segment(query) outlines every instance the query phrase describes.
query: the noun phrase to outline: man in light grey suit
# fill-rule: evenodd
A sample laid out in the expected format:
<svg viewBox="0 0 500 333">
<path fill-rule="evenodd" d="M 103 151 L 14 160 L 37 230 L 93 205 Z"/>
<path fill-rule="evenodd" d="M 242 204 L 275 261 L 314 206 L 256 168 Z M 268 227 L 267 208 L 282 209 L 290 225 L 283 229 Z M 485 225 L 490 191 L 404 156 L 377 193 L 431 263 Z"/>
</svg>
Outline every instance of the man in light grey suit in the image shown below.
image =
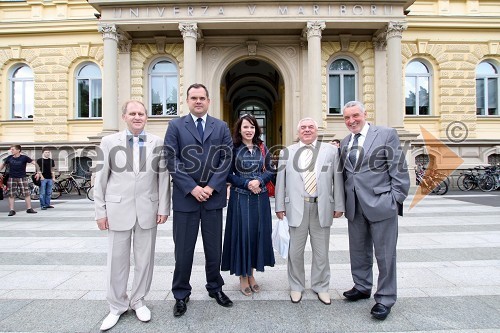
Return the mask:
<svg viewBox="0 0 500 333">
<path fill-rule="evenodd" d="M 329 250 L 330 228 L 333 222 L 333 218 L 340 218 L 344 211 L 344 193 L 342 172 L 339 166 L 340 160 L 337 148 L 328 143 L 322 143 L 317 140 L 318 124 L 311 118 L 305 118 L 299 121 L 298 128 L 299 142 L 288 147 L 281 152 L 278 167 L 275 198 L 275 208 L 277 217 L 281 219 L 286 215 L 290 228 L 290 240 L 288 260 L 288 277 L 291 290 L 290 295 L 292 303 L 300 302 L 305 285 L 304 253 L 306 241 L 309 234 L 312 248 L 311 288 L 317 294 L 320 301 L 327 305 L 331 304 L 329 291 L 330 269 L 328 254 Z"/>
<path fill-rule="evenodd" d="M 402 205 L 408 193 L 410 182 L 405 159 L 396 130 L 372 125 L 366 122 L 366 112 L 362 103 L 355 101 L 347 103 L 343 109 L 344 122 L 351 133 L 341 141 L 342 161 L 344 168 L 346 203 L 346 216 L 348 220 L 348 228 L 351 269 L 354 285 L 352 289 L 343 293 L 347 299 L 353 301 L 369 298 L 373 284 L 373 248 L 379 271 L 377 290 L 374 296 L 376 304 L 371 311 L 372 316 L 383 321 L 389 313 L 397 298 L 396 264 L 396 248 L 398 232 L 398 213 L 402 214 Z"/>
<path fill-rule="evenodd" d="M 114 326 L 122 314 L 130 308 L 134 310 L 138 319 L 145 322 L 150 320 L 151 313 L 144 303 L 144 298 L 150 290 L 153 272 L 155 244 L 158 224 L 165 223 L 170 211 L 170 183 L 163 152 L 163 140 L 159 137 L 144 131 L 147 120 L 146 109 L 141 102 L 132 100 L 125 103 L 122 110 L 122 117 L 128 126 L 125 131 L 103 137 L 100 146 L 103 161 L 96 166 L 97 170 L 94 187 L 95 216 L 99 230 L 108 230 L 107 291 L 107 298 L 111 312 L 104 320 L 100 329 L 107 330 Z M 130 296 L 127 296 L 127 282 L 129 277 L 131 241 L 133 235 L 134 269 L 134 279 Z"/>
</svg>

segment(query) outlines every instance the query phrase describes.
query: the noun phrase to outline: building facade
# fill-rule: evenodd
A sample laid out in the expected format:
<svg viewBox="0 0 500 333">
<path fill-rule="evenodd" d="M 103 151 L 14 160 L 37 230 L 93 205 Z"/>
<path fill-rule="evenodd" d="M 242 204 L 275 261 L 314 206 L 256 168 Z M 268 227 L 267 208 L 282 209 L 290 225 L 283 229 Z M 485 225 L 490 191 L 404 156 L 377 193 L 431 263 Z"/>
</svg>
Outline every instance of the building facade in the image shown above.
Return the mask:
<svg viewBox="0 0 500 333">
<path fill-rule="evenodd" d="M 371 123 L 395 127 L 408 148 L 407 156 L 411 166 L 435 158 L 441 168 L 456 168 L 443 162 L 442 152 L 433 148 L 422 134 L 424 128 L 436 142 L 442 142 L 464 161 L 460 168 L 500 162 L 499 72 L 500 68 L 500 1 L 462 0 L 408 1 L 403 0 L 367 1 L 200 1 L 98 0 L 14 0 L 0 2 L 0 139 L 3 159 L 9 144 L 22 144 L 28 154 L 34 157 L 42 146 L 54 145 L 60 170 L 86 169 L 89 152 L 102 136 L 123 129 L 120 106 L 128 98 L 144 101 L 149 113 L 148 130 L 163 137 L 169 120 L 187 113 L 185 90 L 191 83 L 202 82 L 208 87 L 212 99 L 210 113 L 231 125 L 243 113 L 254 113 L 264 130 L 264 139 L 269 146 L 281 147 L 295 141 L 297 121 L 304 117 L 312 117 L 319 123 L 322 139 L 343 138 L 347 133 L 341 114 L 341 105 L 350 100 L 360 100 L 365 104 Z"/>
</svg>

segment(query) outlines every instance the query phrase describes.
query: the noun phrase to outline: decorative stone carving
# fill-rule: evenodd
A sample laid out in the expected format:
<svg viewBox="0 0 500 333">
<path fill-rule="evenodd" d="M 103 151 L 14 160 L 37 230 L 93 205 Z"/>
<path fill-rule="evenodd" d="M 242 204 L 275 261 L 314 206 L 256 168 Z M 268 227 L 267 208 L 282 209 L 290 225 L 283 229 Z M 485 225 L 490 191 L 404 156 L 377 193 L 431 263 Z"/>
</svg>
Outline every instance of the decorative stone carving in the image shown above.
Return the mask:
<svg viewBox="0 0 500 333">
<path fill-rule="evenodd" d="M 385 51 L 387 47 L 387 44 L 386 33 L 382 33 L 377 36 L 372 38 L 372 40 L 373 46 L 376 51 Z"/>
<path fill-rule="evenodd" d="M 321 37 L 322 33 L 322 29 L 323 31 L 326 27 L 326 25 L 325 21 L 309 21 L 308 20 L 306 29 L 307 39 L 308 39 L 312 37 Z"/>
<path fill-rule="evenodd" d="M 189 37 L 193 38 L 196 40 L 198 37 L 198 32 L 197 23 L 189 23 L 183 22 L 185 23 L 180 22 L 182 23 L 179 23 L 179 30 L 180 30 L 183 37 L 183 39 L 185 39 Z"/>
<path fill-rule="evenodd" d="M 157 52 L 161 54 L 164 53 L 165 53 L 165 47 L 167 39 L 165 36 L 155 36 L 154 38 L 156 42 L 156 44 Z"/>
<path fill-rule="evenodd" d="M 98 27 L 98 32 L 102 33 L 103 39 L 114 39 L 117 43 L 119 39 L 116 27 L 116 25 L 112 24 L 106 24 L 100 23 Z"/>
<path fill-rule="evenodd" d="M 387 32 L 387 39 L 394 38 L 392 37 L 402 38 L 402 35 L 403 31 L 407 29 L 407 23 L 402 21 L 390 21 L 388 24 L 386 32 Z"/>
<path fill-rule="evenodd" d="M 129 53 L 131 52 L 131 48 L 132 42 L 131 40 L 120 40 L 118 44 L 118 48 L 120 53 Z"/>
<path fill-rule="evenodd" d="M 247 44 L 248 52 L 249 56 L 256 56 L 258 41 L 247 41 L 246 44 Z"/>
<path fill-rule="evenodd" d="M 350 34 L 341 34 L 340 37 L 341 49 L 343 52 L 347 52 L 348 51 L 350 42 L 351 36 Z"/>
<path fill-rule="evenodd" d="M 219 56 L 220 52 L 219 48 L 215 47 L 211 47 L 208 51 L 209 59 L 210 57 L 211 62 L 215 62 Z"/>
<path fill-rule="evenodd" d="M 290 58 L 295 58 L 297 54 L 297 51 L 294 47 L 290 46 L 285 48 L 285 54 Z"/>
<path fill-rule="evenodd" d="M 15 59 L 19 59 L 21 58 L 21 54 L 22 48 L 20 45 L 12 45 L 10 47 L 12 54 L 12 58 Z"/>
</svg>

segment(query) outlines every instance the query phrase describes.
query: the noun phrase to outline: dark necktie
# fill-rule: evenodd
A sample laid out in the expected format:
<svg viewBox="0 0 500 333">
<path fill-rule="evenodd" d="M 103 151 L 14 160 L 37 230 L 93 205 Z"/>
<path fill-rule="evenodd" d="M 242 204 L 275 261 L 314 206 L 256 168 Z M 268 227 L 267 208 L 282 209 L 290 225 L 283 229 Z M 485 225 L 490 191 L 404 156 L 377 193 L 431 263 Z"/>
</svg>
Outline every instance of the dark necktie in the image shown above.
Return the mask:
<svg viewBox="0 0 500 333">
<path fill-rule="evenodd" d="M 201 139 L 203 141 L 204 132 L 202 123 L 203 119 L 202 118 L 198 118 L 197 121 L 197 129 Z"/>
<path fill-rule="evenodd" d="M 354 136 L 354 138 L 353 143 L 348 157 L 352 165 L 354 166 L 356 165 L 358 146 L 358 138 L 362 135 L 359 133 Z"/>
</svg>

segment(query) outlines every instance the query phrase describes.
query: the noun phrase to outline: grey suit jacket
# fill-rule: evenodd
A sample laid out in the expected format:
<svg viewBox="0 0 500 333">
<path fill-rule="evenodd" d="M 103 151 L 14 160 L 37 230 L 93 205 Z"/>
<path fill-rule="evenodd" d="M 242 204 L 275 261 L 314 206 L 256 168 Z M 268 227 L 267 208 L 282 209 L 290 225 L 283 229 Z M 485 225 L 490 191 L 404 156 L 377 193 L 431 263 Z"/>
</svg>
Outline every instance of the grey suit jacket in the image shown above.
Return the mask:
<svg viewBox="0 0 500 333">
<path fill-rule="evenodd" d="M 102 137 L 100 148 L 102 152 L 103 162 L 98 161 L 94 189 L 95 215 L 96 220 L 104 217 L 108 218 L 109 229 L 115 231 L 129 230 L 133 228 L 137 219 L 142 229 L 149 229 L 156 226 L 157 215 L 170 215 L 170 177 L 166 168 L 163 151 L 163 141 L 160 137 L 147 133 L 143 145 L 144 157 L 141 161 L 140 170 L 137 174 L 133 171 L 132 150 L 125 131 Z"/>
<path fill-rule="evenodd" d="M 318 210 L 320 223 L 322 227 L 328 227 L 332 225 L 334 211 L 345 212 L 344 197 L 344 192 L 342 172 L 339 166 L 340 162 L 340 158 L 338 154 L 338 149 L 330 144 L 317 141 L 318 154 L 317 159 L 316 166 L 318 201 Z M 299 142 L 283 149 L 280 155 L 276 184 L 275 203 L 275 212 L 285 211 L 290 226 L 297 227 L 301 224 L 303 218 L 304 202 L 304 184 L 298 164 L 298 160 L 300 149 Z"/>
<path fill-rule="evenodd" d="M 369 221 L 375 222 L 387 219 L 398 214 L 399 210 L 408 194 L 410 181 L 404 154 L 401 148 L 399 138 L 395 129 L 376 126 L 370 124 L 370 126 L 355 167 L 352 165 L 347 157 L 347 150 L 351 135 L 346 136 L 341 142 L 342 160 L 344 167 L 344 176 L 346 200 L 346 218 L 353 221 L 355 212 L 355 194 L 356 194 L 363 211 Z"/>
</svg>

